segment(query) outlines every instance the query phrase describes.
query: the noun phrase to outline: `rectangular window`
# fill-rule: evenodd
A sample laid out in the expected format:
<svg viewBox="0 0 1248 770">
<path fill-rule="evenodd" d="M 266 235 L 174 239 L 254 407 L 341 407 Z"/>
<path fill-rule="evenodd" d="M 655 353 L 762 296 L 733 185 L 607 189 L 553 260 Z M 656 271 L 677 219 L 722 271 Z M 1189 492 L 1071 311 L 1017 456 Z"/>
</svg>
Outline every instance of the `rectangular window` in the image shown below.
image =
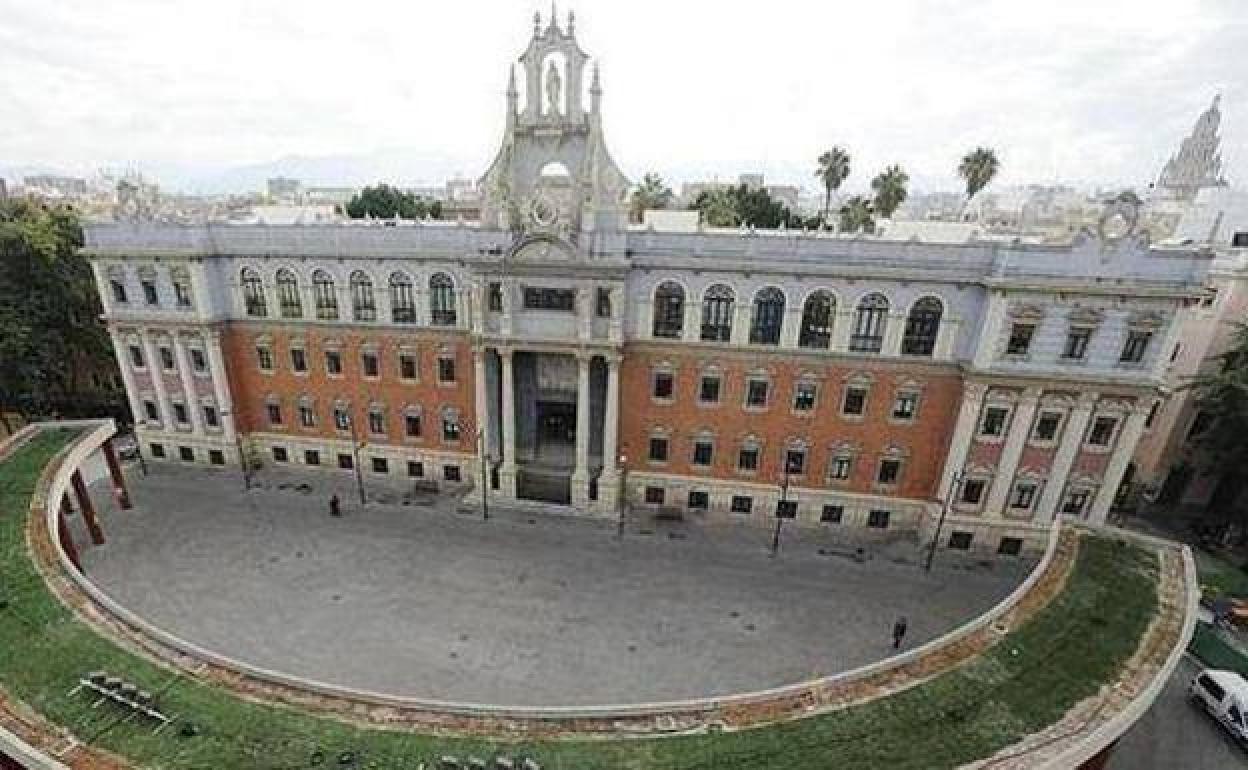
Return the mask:
<svg viewBox="0 0 1248 770">
<path fill-rule="evenodd" d="M 404 419 L 406 436 L 415 438 L 421 436 L 422 430 L 422 422 L 420 414 L 407 414 Z"/>
<path fill-rule="evenodd" d="M 1026 510 L 1030 509 L 1034 501 L 1037 488 L 1034 484 L 1026 483 L 1028 484 L 1016 484 L 1010 503 L 1011 508 Z"/>
<path fill-rule="evenodd" d="M 305 450 L 304 455 L 304 461 L 306 465 L 313 466 L 320 466 L 320 454 L 318 450 Z"/>
<path fill-rule="evenodd" d="M 794 500 L 783 500 L 777 501 L 776 514 L 776 518 L 787 519 L 794 519 L 797 517 L 798 503 Z"/>
<path fill-rule="evenodd" d="M 461 481 L 461 470 L 459 465 L 445 465 L 443 468 L 443 477 L 444 481 L 457 483 Z"/>
<path fill-rule="evenodd" d="M 110 285 L 114 302 L 117 303 L 127 303 L 127 296 L 125 287 L 123 283 L 117 280 L 111 280 Z"/>
<path fill-rule="evenodd" d="M 844 510 L 843 505 L 825 504 L 822 508 L 820 518 L 821 523 L 841 523 L 843 518 Z"/>
<path fill-rule="evenodd" d="M 424 478 L 424 471 L 423 462 L 417 461 L 407 461 L 407 475 L 411 478 Z"/>
<path fill-rule="evenodd" d="M 388 462 L 387 458 L 381 457 L 371 457 L 372 470 L 374 473 L 383 474 L 388 474 Z"/>
<path fill-rule="evenodd" d="M 268 403 L 266 407 L 268 419 L 271 425 L 282 425 L 282 417 L 280 405 L 275 403 Z"/>
<path fill-rule="evenodd" d="M 795 388 L 793 408 L 797 411 L 809 411 L 813 409 L 816 401 L 817 388 L 815 384 L 811 383 L 798 383 Z"/>
<path fill-rule="evenodd" d="M 206 405 L 202 406 L 205 425 L 210 428 L 214 428 L 219 427 L 219 421 L 217 409 L 211 405 Z"/>
<path fill-rule="evenodd" d="M 712 464 L 713 450 L 713 444 L 709 441 L 700 441 L 695 442 L 692 462 L 694 465 L 703 466 L 708 466 Z"/>
<path fill-rule="evenodd" d="M 225 464 L 225 458 L 223 452 L 220 450 L 209 450 L 209 460 L 211 465 L 221 466 Z"/>
<path fill-rule="evenodd" d="M 207 363 L 204 351 L 196 348 L 191 348 L 189 352 L 193 370 L 201 373 L 207 371 Z"/>
<path fill-rule="evenodd" d="M 899 420 L 912 420 L 915 416 L 917 409 L 918 394 L 910 392 L 898 393 L 894 402 L 892 413 L 893 418 Z"/>
<path fill-rule="evenodd" d="M 149 447 L 151 455 L 155 458 L 163 459 L 166 456 L 163 444 L 157 443 L 152 443 Z"/>
<path fill-rule="evenodd" d="M 276 446 L 271 449 L 273 458 L 275 462 L 284 463 L 288 462 L 288 450 L 284 447 Z"/>
<path fill-rule="evenodd" d="M 757 447 L 743 447 L 739 452 L 738 465 L 738 469 L 744 471 L 757 471 L 758 465 L 759 451 Z"/>
<path fill-rule="evenodd" d="M 1108 446 L 1112 439 L 1117 423 L 1117 419 L 1112 417 L 1096 417 L 1088 436 L 1088 443 L 1095 446 Z"/>
<path fill-rule="evenodd" d="M 952 531 L 948 543 L 948 547 L 953 550 L 969 550 L 973 539 L 973 533 L 961 531 Z"/>
<path fill-rule="evenodd" d="M 1014 323 L 1011 328 L 1010 334 L 1007 345 L 1007 354 L 1012 355 L 1024 355 L 1028 353 L 1036 328 L 1035 324 L 1018 323 Z"/>
<path fill-rule="evenodd" d="M 153 280 L 143 280 L 141 283 L 147 305 L 158 305 L 159 303 L 157 288 Z"/>
<path fill-rule="evenodd" d="M 980 432 L 980 436 L 997 437 L 1002 436 L 1004 432 L 1009 413 L 1008 408 L 1002 407 L 989 407 L 985 409 L 983 419 L 981 423 Z"/>
<path fill-rule="evenodd" d="M 747 514 L 751 513 L 753 500 L 752 497 L 747 496 L 733 495 L 730 508 L 731 512 L 736 513 Z"/>
<path fill-rule="evenodd" d="M 1058 412 L 1042 412 L 1036 422 L 1033 432 L 1033 438 L 1035 441 L 1046 442 L 1052 441 L 1056 439 L 1058 429 L 1062 418 L 1062 414 Z"/>
<path fill-rule="evenodd" d="M 805 450 L 799 449 L 791 449 L 786 451 L 784 469 L 786 474 L 791 475 L 801 475 L 804 471 L 804 467 L 806 456 Z"/>
<path fill-rule="evenodd" d="M 644 497 L 645 503 L 652 505 L 662 505 L 665 501 L 665 489 L 661 487 L 650 486 L 645 488 Z"/>
<path fill-rule="evenodd" d="M 145 364 L 142 349 L 137 345 L 129 345 L 129 351 L 130 357 L 133 367 L 138 368 L 143 368 Z"/>
<path fill-rule="evenodd" d="M 703 490 L 690 490 L 688 497 L 688 508 L 696 510 L 706 510 L 709 506 L 709 496 L 707 492 Z"/>
<path fill-rule="evenodd" d="M 332 375 L 337 375 L 342 373 L 342 360 L 340 351 L 326 351 L 325 356 L 326 373 Z"/>
<path fill-rule="evenodd" d="M 1089 492 L 1085 490 L 1074 490 L 1069 492 L 1062 506 L 1062 512 L 1069 514 L 1081 514 L 1086 506 L 1089 496 Z"/>
<path fill-rule="evenodd" d="M 438 357 L 438 378 L 440 383 L 454 383 L 456 379 L 455 357 L 444 355 Z"/>
<path fill-rule="evenodd" d="M 307 372 L 307 365 L 306 352 L 300 348 L 293 348 L 290 350 L 292 369 L 295 373 L 303 373 Z"/>
<path fill-rule="evenodd" d="M 868 517 L 868 527 L 873 528 L 884 529 L 889 526 L 889 521 L 891 516 L 891 512 L 886 510 L 870 510 Z"/>
<path fill-rule="evenodd" d="M 768 388 L 768 381 L 760 379 L 752 379 L 748 381 L 747 390 L 746 407 L 761 408 L 767 406 Z"/>
<path fill-rule="evenodd" d="M 315 414 L 311 405 L 305 403 L 298 406 L 300 425 L 306 428 L 311 428 L 315 426 Z"/>
<path fill-rule="evenodd" d="M 366 352 L 361 355 L 362 369 L 364 376 L 369 377 L 379 377 L 379 362 L 377 353 Z"/>
<path fill-rule="evenodd" d="M 258 346 L 256 349 L 258 366 L 261 371 L 271 372 L 274 367 L 273 357 L 271 349 L 265 346 Z"/>
<path fill-rule="evenodd" d="M 1081 327 L 1071 328 L 1068 333 L 1063 351 L 1062 358 L 1069 360 L 1081 360 L 1085 357 L 1092 332 L 1090 328 Z"/>
<path fill-rule="evenodd" d="M 447 442 L 456 442 L 460 439 L 461 431 L 457 415 L 448 414 L 443 416 L 443 440 Z"/>
<path fill-rule="evenodd" d="M 711 375 L 701 377 L 699 393 L 699 399 L 702 404 L 711 404 L 718 403 L 720 399 L 721 383 L 720 377 Z"/>
<path fill-rule="evenodd" d="M 574 312 L 576 291 L 572 289 L 531 287 L 525 287 L 523 293 L 523 304 L 526 309 L 567 312 Z"/>
<path fill-rule="evenodd" d="M 986 488 L 986 481 L 978 479 L 968 479 L 963 483 L 960 498 L 961 503 L 976 505 L 980 503 Z"/>
<path fill-rule="evenodd" d="M 145 412 L 148 419 L 154 421 L 160 421 L 160 416 L 156 403 L 150 400 L 145 400 L 144 403 Z"/>
<path fill-rule="evenodd" d="M 418 372 L 416 356 L 412 354 L 404 353 L 399 355 L 399 361 L 400 377 L 405 380 L 416 380 Z"/>
<path fill-rule="evenodd" d="M 342 407 L 335 407 L 334 412 L 334 416 L 335 426 L 337 430 L 342 431 L 350 430 L 351 426 L 351 419 L 347 410 Z"/>
<path fill-rule="evenodd" d="M 599 287 L 596 291 L 596 315 L 600 318 L 610 318 L 612 314 L 610 289 Z"/>
<path fill-rule="evenodd" d="M 503 312 L 503 296 L 501 283 L 497 282 L 492 282 L 488 284 L 487 299 L 488 312 L 499 313 Z"/>
<path fill-rule="evenodd" d="M 653 398 L 661 400 L 669 400 L 673 397 L 674 385 L 673 375 L 668 372 L 655 372 L 653 376 Z"/>
<path fill-rule="evenodd" d="M 159 353 L 163 369 L 167 371 L 173 371 L 176 367 L 175 359 L 173 351 L 169 348 L 162 345 L 159 349 Z"/>
<path fill-rule="evenodd" d="M 666 462 L 668 458 L 668 439 L 659 437 L 652 437 L 649 442 L 649 460 L 652 462 Z"/>
<path fill-rule="evenodd" d="M 997 552 L 1000 555 L 1018 556 L 1021 552 L 1023 542 L 1021 538 L 1009 537 L 1004 537 L 1000 540 Z"/>
<path fill-rule="evenodd" d="M 849 478 L 852 465 L 852 457 L 845 455 L 832 457 L 829 473 L 829 478 L 833 480 L 846 480 Z"/>
<path fill-rule="evenodd" d="M 174 289 L 176 304 L 182 308 L 190 308 L 192 304 L 190 285 L 185 279 L 174 279 L 172 283 Z"/>
<path fill-rule="evenodd" d="M 860 416 L 864 414 L 865 408 L 865 401 L 867 394 L 867 389 L 860 387 L 848 387 L 845 392 L 842 408 L 842 414 L 852 416 Z"/>
<path fill-rule="evenodd" d="M 1136 330 L 1129 330 L 1120 358 L 1120 362 L 1127 363 L 1137 363 L 1142 362 L 1152 336 L 1152 332 Z"/>
<path fill-rule="evenodd" d="M 386 434 L 386 429 L 384 413 L 379 410 L 370 410 L 368 417 L 370 433 L 382 435 Z"/>
<path fill-rule="evenodd" d="M 194 451 L 191 447 L 181 446 L 179 449 L 179 455 L 182 462 L 195 462 L 195 456 Z"/>
<path fill-rule="evenodd" d="M 345 470 L 352 470 L 354 466 L 353 458 L 351 454 L 341 453 L 337 455 L 337 463 L 339 468 Z"/>
<path fill-rule="evenodd" d="M 901 461 L 893 459 L 885 459 L 880 462 L 877 478 L 877 483 L 883 485 L 889 485 L 896 484 L 898 480 L 901 466 Z"/>
</svg>

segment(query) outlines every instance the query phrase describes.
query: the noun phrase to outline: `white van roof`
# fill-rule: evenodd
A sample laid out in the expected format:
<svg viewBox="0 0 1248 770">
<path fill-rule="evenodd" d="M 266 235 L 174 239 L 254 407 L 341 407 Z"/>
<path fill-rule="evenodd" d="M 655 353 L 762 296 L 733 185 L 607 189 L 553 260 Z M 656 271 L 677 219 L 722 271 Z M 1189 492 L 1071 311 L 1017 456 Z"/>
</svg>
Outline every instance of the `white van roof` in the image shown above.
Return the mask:
<svg viewBox="0 0 1248 770">
<path fill-rule="evenodd" d="M 1233 671 L 1225 670 L 1208 669 L 1201 673 L 1206 675 L 1229 693 L 1235 695 L 1238 702 L 1248 704 L 1248 680 L 1238 673 Z"/>
</svg>

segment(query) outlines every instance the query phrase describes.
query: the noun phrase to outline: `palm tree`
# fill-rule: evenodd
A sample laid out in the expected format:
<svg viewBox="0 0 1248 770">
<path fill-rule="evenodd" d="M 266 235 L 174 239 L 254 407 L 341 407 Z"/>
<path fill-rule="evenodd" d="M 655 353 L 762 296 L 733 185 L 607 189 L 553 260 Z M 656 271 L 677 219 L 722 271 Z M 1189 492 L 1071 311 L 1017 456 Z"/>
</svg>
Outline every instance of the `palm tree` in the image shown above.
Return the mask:
<svg viewBox="0 0 1248 770">
<path fill-rule="evenodd" d="M 641 222 L 646 209 L 664 209 L 670 206 L 673 198 L 673 192 L 664 182 L 659 174 L 651 172 L 644 175 L 642 182 L 632 193 L 630 204 L 632 219 L 636 222 Z"/>
<path fill-rule="evenodd" d="M 873 233 L 875 228 L 873 203 L 864 196 L 853 196 L 839 209 L 840 221 L 840 231 L 854 233 L 862 232 Z"/>
<path fill-rule="evenodd" d="M 875 209 L 881 217 L 890 218 L 896 210 L 908 195 L 907 186 L 909 179 L 908 175 L 899 165 L 891 165 L 872 180 L 871 185 L 874 195 L 873 203 Z"/>
<path fill-rule="evenodd" d="M 978 147 L 964 156 L 957 170 L 959 175 L 965 180 L 968 202 L 977 193 L 989 184 L 999 170 L 999 161 L 993 149 L 984 147 Z"/>
<path fill-rule="evenodd" d="M 818 167 L 815 174 L 823 183 L 825 190 L 824 222 L 828 220 L 830 213 L 831 198 L 833 191 L 837 190 L 850 173 L 850 166 L 851 158 L 845 150 L 838 146 L 834 146 L 831 150 L 822 153 L 817 159 Z"/>
</svg>

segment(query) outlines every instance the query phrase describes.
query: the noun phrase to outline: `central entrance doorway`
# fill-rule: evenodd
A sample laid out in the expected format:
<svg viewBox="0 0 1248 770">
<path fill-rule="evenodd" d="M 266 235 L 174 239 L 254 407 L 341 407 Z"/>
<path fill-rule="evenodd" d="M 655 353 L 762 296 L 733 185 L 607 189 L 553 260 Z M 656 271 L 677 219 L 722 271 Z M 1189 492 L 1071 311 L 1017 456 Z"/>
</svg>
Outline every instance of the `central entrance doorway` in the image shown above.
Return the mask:
<svg viewBox="0 0 1248 770">
<path fill-rule="evenodd" d="M 564 401 L 539 399 L 535 403 L 536 428 L 534 435 L 533 458 L 520 471 L 518 481 L 518 495 L 523 498 L 569 505 L 571 500 L 570 473 L 575 466 L 576 422 L 576 403 Z"/>
<path fill-rule="evenodd" d="M 538 422 L 538 454 L 543 454 L 543 449 L 553 449 L 557 452 L 566 447 L 574 447 L 576 431 L 576 405 L 572 403 L 540 400 L 536 403 Z M 575 457 L 573 453 L 568 459 L 575 464 Z"/>
</svg>

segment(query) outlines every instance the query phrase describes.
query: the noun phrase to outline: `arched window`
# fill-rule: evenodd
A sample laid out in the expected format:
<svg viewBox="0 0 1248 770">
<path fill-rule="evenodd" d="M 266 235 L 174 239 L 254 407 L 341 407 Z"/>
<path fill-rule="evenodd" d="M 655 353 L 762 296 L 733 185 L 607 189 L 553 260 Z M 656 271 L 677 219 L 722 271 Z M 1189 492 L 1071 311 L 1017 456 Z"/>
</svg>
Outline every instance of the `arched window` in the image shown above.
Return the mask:
<svg viewBox="0 0 1248 770">
<path fill-rule="evenodd" d="M 391 274 L 389 284 L 390 288 L 392 319 L 393 323 L 416 323 L 416 308 L 412 281 L 405 273 L 396 272 Z"/>
<path fill-rule="evenodd" d="M 454 326 L 457 321 L 454 285 L 450 277 L 442 273 L 436 273 L 430 279 L 430 296 L 431 320 L 434 325 Z"/>
<path fill-rule="evenodd" d="M 708 288 L 704 294 L 702 312 L 702 319 L 701 340 L 706 341 L 726 342 L 730 341 L 732 328 L 734 302 L 735 298 L 732 289 L 722 284 L 718 284 Z"/>
<path fill-rule="evenodd" d="M 812 293 L 806 300 L 804 305 L 799 340 L 799 346 L 807 348 L 827 349 L 830 345 L 835 308 L 835 301 L 829 292 L 820 290 Z"/>
<path fill-rule="evenodd" d="M 362 271 L 355 271 L 350 278 L 353 312 L 353 320 L 358 321 L 376 321 L 376 309 L 372 279 Z"/>
<path fill-rule="evenodd" d="M 313 275 L 314 300 L 316 307 L 316 317 L 320 320 L 337 320 L 339 316 L 337 299 L 334 280 L 326 271 L 316 270 Z"/>
<path fill-rule="evenodd" d="M 289 269 L 282 269 L 277 272 L 276 279 L 276 284 L 280 313 L 283 318 L 300 318 L 302 314 L 301 301 L 296 277 Z"/>
<path fill-rule="evenodd" d="M 863 298 L 858 305 L 849 346 L 850 351 L 877 353 L 881 351 L 889 307 L 888 299 L 877 292 Z"/>
<path fill-rule="evenodd" d="M 755 295 L 753 315 L 750 333 L 750 344 L 760 344 L 774 345 L 779 344 L 785 308 L 785 297 L 782 291 L 774 287 L 769 287 L 761 290 Z"/>
<path fill-rule="evenodd" d="M 942 303 L 934 297 L 924 297 L 914 304 L 907 319 L 902 345 L 902 353 L 908 355 L 931 356 L 934 350 L 942 316 L 943 308 Z"/>
<path fill-rule="evenodd" d="M 246 312 L 249 316 L 262 317 L 267 316 L 267 307 L 263 287 L 259 274 L 251 268 L 245 268 L 241 275 L 241 282 L 245 303 Z"/>
<path fill-rule="evenodd" d="M 673 282 L 665 282 L 656 289 L 653 308 L 653 337 L 677 339 L 682 336 L 683 328 L 685 295 L 684 290 L 680 285 Z"/>
</svg>

